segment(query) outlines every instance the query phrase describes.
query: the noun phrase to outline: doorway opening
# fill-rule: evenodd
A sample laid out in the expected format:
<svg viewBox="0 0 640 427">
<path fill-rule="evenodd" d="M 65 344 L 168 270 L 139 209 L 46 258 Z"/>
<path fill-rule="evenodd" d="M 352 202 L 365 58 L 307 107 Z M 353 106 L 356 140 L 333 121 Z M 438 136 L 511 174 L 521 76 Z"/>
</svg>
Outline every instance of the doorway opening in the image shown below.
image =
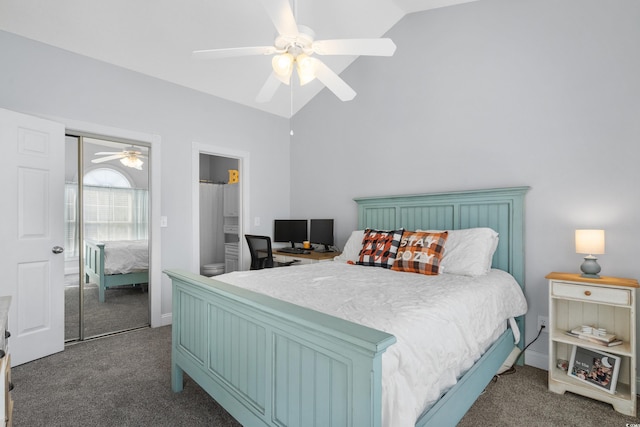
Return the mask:
<svg viewBox="0 0 640 427">
<path fill-rule="evenodd" d="M 65 183 L 65 325 L 65 342 L 79 341 L 150 326 L 149 282 L 150 260 L 149 256 L 150 230 L 149 163 L 150 145 L 140 142 L 110 138 L 76 135 L 66 135 Z"/>
<path fill-rule="evenodd" d="M 193 142 L 192 147 L 192 234 L 193 244 L 192 269 L 194 273 L 213 276 L 212 272 L 221 270 L 220 263 L 224 260 L 224 271 L 229 272 L 244 269 L 244 254 L 247 249 L 241 237 L 245 230 L 249 229 L 247 222 L 249 207 L 249 189 L 250 157 L 248 152 Z M 211 225 L 200 222 L 210 221 L 211 216 L 204 208 L 201 212 L 201 197 L 204 192 L 201 187 L 219 185 L 219 190 L 222 194 L 222 212 L 222 237 L 213 238 L 212 233 L 206 230 Z M 224 255 L 220 258 L 220 246 L 213 256 L 201 252 L 208 250 L 200 245 L 206 246 L 212 240 L 224 244 Z M 211 264 L 208 270 L 203 269 L 207 264 Z"/>
<path fill-rule="evenodd" d="M 221 274 L 239 270 L 239 249 L 240 241 L 239 237 L 240 201 L 240 185 L 236 178 L 239 166 L 238 159 L 200 153 L 199 161 L 199 218 L 200 274 L 211 277 Z"/>
</svg>

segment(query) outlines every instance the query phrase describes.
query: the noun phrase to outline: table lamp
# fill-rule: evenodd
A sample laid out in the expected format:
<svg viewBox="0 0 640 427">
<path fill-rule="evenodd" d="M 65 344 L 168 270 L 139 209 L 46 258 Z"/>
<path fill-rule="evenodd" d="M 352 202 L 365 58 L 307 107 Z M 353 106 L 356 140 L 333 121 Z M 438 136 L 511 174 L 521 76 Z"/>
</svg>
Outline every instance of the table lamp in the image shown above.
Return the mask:
<svg viewBox="0 0 640 427">
<path fill-rule="evenodd" d="M 585 254 L 584 261 L 581 266 L 582 277 L 593 278 L 601 278 L 598 274 L 601 270 L 601 269 L 594 254 L 605 254 L 605 234 L 604 230 L 587 229 L 575 230 L 575 237 L 576 253 Z"/>
</svg>

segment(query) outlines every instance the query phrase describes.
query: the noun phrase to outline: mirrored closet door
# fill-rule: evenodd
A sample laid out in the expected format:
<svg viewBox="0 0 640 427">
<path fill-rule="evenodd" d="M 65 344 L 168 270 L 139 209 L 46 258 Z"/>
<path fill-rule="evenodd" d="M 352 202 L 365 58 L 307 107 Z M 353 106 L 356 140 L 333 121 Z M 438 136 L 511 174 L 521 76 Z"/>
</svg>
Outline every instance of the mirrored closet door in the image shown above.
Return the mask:
<svg viewBox="0 0 640 427">
<path fill-rule="evenodd" d="M 66 142 L 65 230 L 65 342 L 81 340 L 149 326 L 149 205 L 149 147 L 139 143 L 78 135 L 67 135 Z"/>
</svg>

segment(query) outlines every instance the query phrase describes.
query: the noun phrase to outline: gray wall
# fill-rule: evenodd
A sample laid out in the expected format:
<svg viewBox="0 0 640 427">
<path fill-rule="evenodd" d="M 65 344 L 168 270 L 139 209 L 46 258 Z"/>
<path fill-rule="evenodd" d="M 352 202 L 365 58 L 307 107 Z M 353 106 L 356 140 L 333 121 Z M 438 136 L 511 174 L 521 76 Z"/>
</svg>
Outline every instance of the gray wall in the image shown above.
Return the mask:
<svg viewBox="0 0 640 427">
<path fill-rule="evenodd" d="M 289 125 L 286 119 L 254 110 L 156 79 L 71 53 L 4 32 L 0 32 L 0 52 L 2 59 L 0 70 L 0 107 L 37 116 L 57 117 L 160 136 L 162 145 L 161 212 L 155 214 L 167 216 L 169 226 L 162 229 L 162 268 L 175 268 L 190 269 L 192 264 L 192 190 L 191 161 L 193 142 L 248 152 L 250 156 L 251 177 L 250 182 L 250 217 L 259 216 L 263 218 L 263 226 L 250 231 L 258 233 L 271 233 L 269 218 L 288 215 L 290 199 L 289 188 Z M 170 281 L 163 275 L 162 292 L 162 314 L 171 313 Z"/>
<path fill-rule="evenodd" d="M 338 242 L 342 246 L 356 223 L 356 206 L 352 199 L 358 196 L 419 193 L 525 185 L 532 187 L 526 198 L 526 282 L 529 307 L 526 332 L 527 342 L 536 336 L 537 316 L 548 314 L 546 274 L 552 271 L 578 272 L 582 256 L 575 253 L 573 232 L 577 228 L 605 228 L 607 254 L 598 256 L 604 275 L 640 278 L 637 259 L 640 237 L 640 169 L 637 162 L 640 157 L 640 2 L 632 0 L 485 0 L 408 15 L 388 33 L 398 47 L 393 58 L 360 58 L 341 75 L 359 93 L 352 102 L 342 103 L 326 90 L 296 115 L 292 151 L 292 216 L 335 217 Z M 546 359 L 547 344 L 545 335 L 532 346 L 532 362 L 537 354 Z"/>
</svg>

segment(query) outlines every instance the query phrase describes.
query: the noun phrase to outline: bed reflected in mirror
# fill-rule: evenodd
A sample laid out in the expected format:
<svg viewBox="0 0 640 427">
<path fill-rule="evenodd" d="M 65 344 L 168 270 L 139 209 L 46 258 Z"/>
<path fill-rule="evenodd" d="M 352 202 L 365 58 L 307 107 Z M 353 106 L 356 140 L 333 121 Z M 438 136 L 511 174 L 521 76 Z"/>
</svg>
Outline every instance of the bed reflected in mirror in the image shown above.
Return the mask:
<svg viewBox="0 0 640 427">
<path fill-rule="evenodd" d="M 65 276 L 65 341 L 70 342 L 114 333 L 149 326 L 149 286 L 148 282 L 149 260 L 149 182 L 148 147 L 122 142 L 117 142 L 79 136 L 67 136 L 65 206 L 66 263 Z"/>
</svg>

